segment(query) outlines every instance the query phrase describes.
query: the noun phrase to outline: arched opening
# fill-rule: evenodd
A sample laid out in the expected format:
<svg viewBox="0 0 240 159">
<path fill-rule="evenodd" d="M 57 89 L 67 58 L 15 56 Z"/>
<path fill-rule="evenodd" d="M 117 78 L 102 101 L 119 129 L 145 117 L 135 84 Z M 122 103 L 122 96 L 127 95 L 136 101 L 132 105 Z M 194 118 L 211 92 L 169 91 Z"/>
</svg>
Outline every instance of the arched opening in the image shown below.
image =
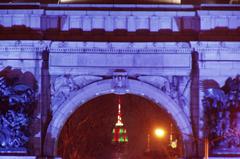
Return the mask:
<svg viewBox="0 0 240 159">
<path fill-rule="evenodd" d="M 67 121 L 76 110 L 87 102 L 97 97 L 97 96 L 109 94 L 117 92 L 112 86 L 112 80 L 110 79 L 108 80 L 104 80 L 93 83 L 77 91 L 75 95 L 69 98 L 60 106 L 56 110 L 53 114 L 52 119 L 49 124 L 44 142 L 44 154 L 48 156 L 57 156 L 58 142 L 59 137 L 63 127 Z M 192 152 L 191 138 L 188 137 L 192 134 L 191 126 L 189 120 L 189 119 L 183 111 L 170 97 L 165 94 L 160 90 L 150 85 L 140 81 L 128 79 L 128 88 L 126 89 L 126 93 L 136 95 L 143 96 L 157 105 L 164 108 L 174 119 L 178 128 L 182 135 L 183 140 L 185 149 L 184 150 L 184 156 L 190 156 Z"/>
<path fill-rule="evenodd" d="M 124 124 L 127 130 L 129 141 L 127 144 L 126 155 L 128 159 L 133 159 L 138 158 L 142 159 L 151 157 L 152 158 L 162 158 L 166 159 L 174 157 L 172 155 L 182 156 L 183 145 L 179 130 L 171 115 L 162 107 L 160 107 L 151 101 L 143 97 L 129 94 L 123 95 L 108 94 L 106 95 L 100 96 L 89 101 L 76 110 L 67 121 L 62 129 L 58 142 L 58 155 L 66 159 L 78 158 L 87 159 L 109 159 L 113 157 L 114 149 L 112 142 L 112 130 L 117 119 L 117 111 L 118 98 L 120 97 L 121 101 L 123 117 L 122 115 Z M 154 130 L 159 127 L 163 128 L 166 131 L 166 135 L 162 138 L 157 138 L 154 133 Z M 173 139 L 178 139 L 178 144 L 176 149 L 172 149 L 169 145 L 170 135 L 173 135 Z M 146 150 L 150 147 L 150 151 Z"/>
</svg>

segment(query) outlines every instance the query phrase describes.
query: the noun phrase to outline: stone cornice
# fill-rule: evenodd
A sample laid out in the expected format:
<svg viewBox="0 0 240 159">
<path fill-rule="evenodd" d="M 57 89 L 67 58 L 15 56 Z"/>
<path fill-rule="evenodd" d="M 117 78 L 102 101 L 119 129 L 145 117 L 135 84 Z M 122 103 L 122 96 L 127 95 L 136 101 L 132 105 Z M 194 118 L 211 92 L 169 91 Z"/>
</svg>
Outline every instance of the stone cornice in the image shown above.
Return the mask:
<svg viewBox="0 0 240 159">
<path fill-rule="evenodd" d="M 66 8 L 74 10 L 84 8 L 94 9 L 98 8 L 101 9 L 105 9 L 109 8 L 110 9 L 125 8 L 125 9 L 129 8 L 134 9 L 159 9 L 164 10 L 168 9 L 175 10 L 202 10 L 206 9 L 213 10 L 218 10 L 223 8 L 223 6 L 226 10 L 230 10 L 233 8 L 239 8 L 240 6 L 236 4 L 211 4 L 191 5 L 187 5 L 181 4 L 183 5 L 177 5 L 171 4 L 167 5 L 157 4 L 154 2 L 155 3 L 151 5 L 149 4 L 102 4 L 50 4 L 30 3 L 0 3 L 0 8 L 3 9 L 16 9 L 20 8 L 37 9 L 57 9 L 61 10 Z"/>
<path fill-rule="evenodd" d="M 190 44 L 186 42 L 156 42 L 158 43 L 150 42 L 95 42 L 70 42 L 68 41 L 64 42 L 36 41 L 12 40 L 7 41 L 0 41 L 0 52 L 7 52 L 11 53 L 18 52 L 29 53 L 40 52 L 47 48 L 49 49 L 51 53 L 102 53 L 133 54 L 137 53 L 142 54 L 177 53 L 187 53 L 191 52 Z"/>
<path fill-rule="evenodd" d="M 53 42 L 53 44 L 50 50 L 51 52 L 74 53 L 107 53 L 128 54 L 148 54 L 169 53 L 187 53 L 191 52 L 189 45 L 189 43 L 170 43 L 172 42 L 166 43 L 150 43 L 152 42 L 147 43 L 141 42 L 143 43 L 133 43 L 127 42 L 129 43 L 113 42 L 100 43 L 96 42 L 80 42 L 78 43 L 69 43 L 63 46 L 59 45 L 56 47 Z M 61 45 L 61 42 L 57 43 Z"/>
<path fill-rule="evenodd" d="M 80 42 L 66 41 L 65 42 L 59 41 L 41 41 L 35 40 L 37 41 L 21 40 L 6 40 L 4 41 L 0 41 L 0 52 L 4 52 L 15 53 L 13 52 L 22 53 L 34 53 L 41 52 L 48 47 L 51 53 L 90 53 L 88 54 L 94 53 L 105 54 L 103 53 L 130 54 L 159 54 L 178 53 L 182 54 L 189 53 L 194 49 L 200 53 L 224 53 L 222 54 L 229 53 L 240 54 L 240 42 L 225 42 L 217 41 L 213 42 L 205 41 L 180 42 L 86 42 L 78 41 Z"/>
<path fill-rule="evenodd" d="M 204 41 L 194 42 L 193 41 L 189 43 L 191 43 L 191 47 L 195 49 L 198 52 L 202 54 L 219 54 L 217 55 L 224 54 L 238 54 L 238 57 L 240 54 L 240 42 L 230 42 L 232 41 L 226 42 L 216 41 L 212 42 L 208 41 Z M 213 60 L 223 60 L 225 59 L 221 59 L 217 58 Z M 232 60 L 234 60 L 233 58 Z"/>
<path fill-rule="evenodd" d="M 153 54 L 176 53 L 190 53 L 191 51 L 191 49 L 157 49 L 147 49 L 149 48 L 143 49 L 134 49 L 130 48 L 126 49 L 109 49 L 95 48 L 91 49 L 77 48 L 76 49 L 72 48 L 54 48 L 50 50 L 52 54 L 53 53 L 97 53 L 102 54 L 106 53 L 123 54 Z"/>
<path fill-rule="evenodd" d="M 28 9 L 12 9 L 1 7 L 0 3 L 0 20 L 1 30 L 6 30 L 0 37 L 2 39 L 40 39 L 44 40 L 49 39 L 62 40 L 66 39 L 70 40 L 89 41 L 94 41 L 88 38 L 93 36 L 98 41 L 107 37 L 112 37 L 108 41 L 114 38 L 116 32 L 120 31 L 117 35 L 124 35 L 122 39 L 116 39 L 115 41 L 127 40 L 124 37 L 128 35 L 128 41 L 130 41 L 131 37 L 138 37 L 131 41 L 137 41 L 143 39 L 147 41 L 174 41 L 181 39 L 180 41 L 191 41 L 195 39 L 206 39 L 210 38 L 215 39 L 219 39 L 219 36 L 226 40 L 232 39 L 239 40 L 238 36 L 235 34 L 239 34 L 238 28 L 240 27 L 240 12 L 239 10 L 240 6 L 232 5 L 233 9 L 226 8 L 224 11 L 223 9 L 215 10 L 207 9 L 201 6 L 198 9 L 191 5 L 148 5 L 78 5 L 81 9 L 75 8 L 71 5 L 47 5 L 33 4 L 36 8 Z M 104 11 L 100 6 L 107 8 L 109 9 Z M 9 6 L 13 7 L 13 5 L 4 4 L 5 7 Z M 165 36 L 163 39 L 159 39 L 159 36 Z M 100 36 L 96 38 L 100 30 Z M 120 7 L 123 9 L 113 10 Z M 142 6 L 142 10 L 133 10 L 141 8 Z M 159 8 L 164 10 L 154 10 Z M 154 35 L 157 36 L 149 40 Z M 223 32 L 219 31 L 221 27 Z M 24 7 L 22 4 L 18 6 Z M 92 10 L 88 10 L 89 6 Z M 201 31 L 209 31 L 203 33 Z M 33 36 L 26 36 L 31 34 Z M 147 39 L 142 37 L 149 37 Z M 106 33 L 106 35 L 102 34 L 101 33 Z M 168 39 L 172 37 L 172 40 Z M 78 39 L 82 37 L 83 39 Z"/>
</svg>

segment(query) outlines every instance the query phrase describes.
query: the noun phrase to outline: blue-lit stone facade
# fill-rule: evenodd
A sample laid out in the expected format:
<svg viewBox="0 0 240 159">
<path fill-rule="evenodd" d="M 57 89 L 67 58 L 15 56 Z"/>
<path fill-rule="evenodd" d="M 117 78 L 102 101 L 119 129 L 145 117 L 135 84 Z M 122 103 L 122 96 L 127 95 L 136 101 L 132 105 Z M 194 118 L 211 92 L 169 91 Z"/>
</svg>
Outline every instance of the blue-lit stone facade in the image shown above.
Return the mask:
<svg viewBox="0 0 240 159">
<path fill-rule="evenodd" d="M 1 39 L 0 44 L 0 71 L 9 66 L 15 69 L 19 69 L 23 72 L 29 71 L 37 81 L 36 100 L 39 101 L 33 115 L 36 123 L 31 129 L 35 132 L 30 141 L 30 147 L 28 147 L 28 154 L 34 156 L 46 156 L 57 157 L 58 138 L 65 123 L 75 110 L 88 101 L 101 95 L 114 93 L 119 94 L 134 94 L 150 100 L 171 114 L 181 132 L 184 146 L 184 157 L 203 156 L 203 139 L 206 134 L 204 123 L 204 106 L 203 102 L 205 90 L 213 88 L 212 81 L 220 87 L 224 86 L 225 81 L 230 77 L 235 78 L 240 72 L 240 6 L 235 5 L 229 6 L 210 6 L 204 5 L 196 7 L 191 5 L 99 5 L 41 5 L 37 4 L 25 5 L 3 4 L 0 10 Z"/>
</svg>

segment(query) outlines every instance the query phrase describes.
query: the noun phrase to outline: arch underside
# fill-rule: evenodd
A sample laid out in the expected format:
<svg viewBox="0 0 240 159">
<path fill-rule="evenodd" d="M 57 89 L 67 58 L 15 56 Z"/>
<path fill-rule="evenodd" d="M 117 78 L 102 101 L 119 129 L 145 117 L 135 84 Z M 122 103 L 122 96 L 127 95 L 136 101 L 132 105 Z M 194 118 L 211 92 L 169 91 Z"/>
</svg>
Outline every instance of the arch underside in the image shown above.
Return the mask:
<svg viewBox="0 0 240 159">
<path fill-rule="evenodd" d="M 70 98 L 58 108 L 54 114 L 52 119 L 47 130 L 44 146 L 45 150 L 45 154 L 53 156 L 57 156 L 57 149 L 58 139 L 60 135 L 62 129 L 65 123 L 74 112 L 81 106 L 88 101 L 98 96 L 103 95 L 114 93 L 118 91 L 112 87 L 112 80 L 103 80 L 98 82 L 93 83 L 83 88 L 76 93 L 76 95 Z M 182 110 L 170 97 L 165 94 L 160 90 L 146 83 L 134 80 L 128 80 L 128 86 L 126 89 L 126 93 L 141 96 L 152 101 L 152 102 L 156 104 L 160 107 L 166 110 L 172 117 L 175 121 L 178 127 L 180 132 L 183 134 L 187 134 L 191 135 L 192 131 L 191 126 L 189 120 Z M 182 135 L 183 140 L 188 140 L 188 136 Z"/>
</svg>

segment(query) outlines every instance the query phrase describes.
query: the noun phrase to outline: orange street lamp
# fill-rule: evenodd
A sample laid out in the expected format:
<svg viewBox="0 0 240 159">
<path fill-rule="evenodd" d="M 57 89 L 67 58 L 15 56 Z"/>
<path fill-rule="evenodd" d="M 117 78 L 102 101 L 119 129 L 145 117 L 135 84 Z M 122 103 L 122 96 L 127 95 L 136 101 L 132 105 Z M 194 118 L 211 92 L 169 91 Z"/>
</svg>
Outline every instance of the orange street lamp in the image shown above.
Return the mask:
<svg viewBox="0 0 240 159">
<path fill-rule="evenodd" d="M 156 130 L 155 128 L 155 133 L 156 137 L 161 138 L 163 138 L 165 135 L 165 131 L 161 128 L 157 128 Z"/>
<path fill-rule="evenodd" d="M 165 131 L 161 128 L 156 128 L 154 131 L 155 136 L 158 138 L 163 138 L 165 135 Z M 150 152 L 151 151 L 150 148 L 150 134 L 148 134 L 147 139 L 147 147 L 146 152 Z"/>
</svg>

